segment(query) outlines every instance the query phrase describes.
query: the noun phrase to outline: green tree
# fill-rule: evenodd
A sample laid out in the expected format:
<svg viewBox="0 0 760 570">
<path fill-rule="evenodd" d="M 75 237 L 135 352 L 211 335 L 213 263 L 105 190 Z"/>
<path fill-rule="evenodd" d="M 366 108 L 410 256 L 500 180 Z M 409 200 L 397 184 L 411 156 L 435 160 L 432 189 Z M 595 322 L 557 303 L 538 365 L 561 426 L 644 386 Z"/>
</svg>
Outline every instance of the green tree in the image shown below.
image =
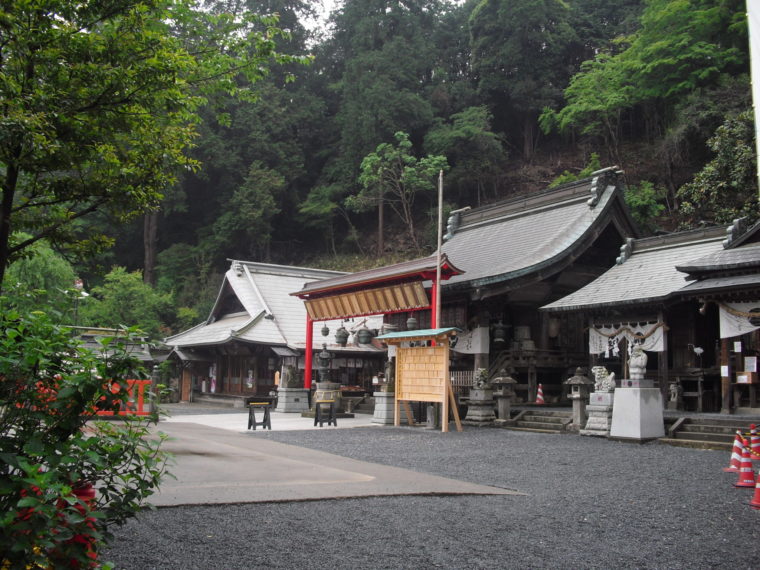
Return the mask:
<svg viewBox="0 0 760 570">
<path fill-rule="evenodd" d="M 272 220 L 279 211 L 278 203 L 285 184 L 284 178 L 274 171 L 265 167 L 260 161 L 256 161 L 250 167 L 248 175 L 241 186 L 233 192 L 227 209 L 214 223 L 215 246 L 218 252 L 231 251 L 233 244 L 246 244 L 246 256 L 255 259 L 268 259 L 272 229 Z"/>
<path fill-rule="evenodd" d="M 116 329 L 126 326 L 137 326 L 152 338 L 160 338 L 166 334 L 166 324 L 174 321 L 174 308 L 171 293 L 160 293 L 144 282 L 140 271 L 128 272 L 124 267 L 115 267 L 105 277 L 104 284 L 92 288 L 90 298 L 80 304 L 79 312 L 82 324 Z"/>
<path fill-rule="evenodd" d="M 350 232 L 352 226 L 340 204 L 354 189 L 362 159 L 384 141 L 391 140 L 395 133 L 403 130 L 418 140 L 433 121 L 433 110 L 427 91 L 433 81 L 435 58 L 433 35 L 438 15 L 442 12 L 439 0 L 356 0 L 344 3 L 333 15 L 334 34 L 317 59 L 317 65 L 332 79 L 327 96 L 335 100 L 335 135 L 330 141 L 330 154 L 314 187 L 301 210 L 302 214 L 332 214 L 334 219 L 316 222 L 323 228 L 335 228 L 342 215 Z"/>
<path fill-rule="evenodd" d="M 667 207 L 664 203 L 667 193 L 665 189 L 657 186 L 649 181 L 641 181 L 639 184 L 626 187 L 624 195 L 626 203 L 630 209 L 632 216 L 641 230 L 648 233 L 654 233 L 658 228 L 658 220 Z"/>
<path fill-rule="evenodd" d="M 752 111 L 747 111 L 737 116 L 728 119 L 716 131 L 713 137 L 708 141 L 708 145 L 715 157 L 695 176 L 693 181 L 681 187 L 676 194 L 680 200 L 679 211 L 683 225 L 689 227 L 695 226 L 701 223 L 716 224 L 729 224 L 736 218 L 747 217 L 750 222 L 756 221 L 760 216 L 760 207 L 758 203 L 757 160 L 755 148 L 755 131 Z"/>
<path fill-rule="evenodd" d="M 562 130 L 576 129 L 582 132 L 604 134 L 612 148 L 617 148 L 620 120 L 623 113 L 641 107 L 649 113 L 649 131 L 656 134 L 672 119 L 674 106 L 695 90 L 719 84 L 727 76 L 747 70 L 747 37 L 744 4 L 743 0 L 649 0 L 641 17 L 641 27 L 623 42 L 625 48 L 617 53 L 606 52 L 585 63 L 579 74 L 574 77 L 565 92 L 567 103 L 552 120 L 550 112 L 545 112 L 543 124 L 545 129 L 555 125 Z"/>
<path fill-rule="evenodd" d="M 412 154 L 412 144 L 407 133 L 399 132 L 395 134 L 396 144 L 384 143 L 378 146 L 376 151 L 366 156 L 362 162 L 359 180 L 362 188 L 358 194 L 347 199 L 347 207 L 360 211 L 368 209 L 376 205 L 381 211 L 384 204 L 388 204 L 404 224 L 410 242 L 415 252 L 420 253 L 420 247 L 415 228 L 415 214 L 414 205 L 416 197 L 423 192 L 430 192 L 436 188 L 435 180 L 439 172 L 448 168 L 446 157 L 437 155 L 429 155 L 419 159 Z M 382 223 L 378 223 L 378 233 L 383 233 Z M 382 244 L 383 238 L 378 236 L 378 243 Z"/>
<path fill-rule="evenodd" d="M 14 0 L 4 6 L 0 31 L 0 98 L 2 113 L 0 124 L 0 279 L 9 261 L 34 242 L 44 238 L 56 247 L 67 245 L 80 254 L 110 243 L 101 235 L 82 235 L 75 221 L 103 209 L 122 219 L 158 207 L 164 191 L 175 183 L 177 170 L 197 167 L 186 153 L 195 137 L 196 109 L 205 99 L 219 91 L 241 92 L 238 77 L 245 76 L 250 83 L 263 76 L 269 59 L 277 56 L 274 50 L 275 18 L 259 18 L 242 12 L 234 16 L 191 9 L 189 0 L 141 0 L 76 2 L 45 0 L 32 4 L 22 0 Z M 13 232 L 27 231 L 32 237 L 15 244 L 9 240 Z"/>
<path fill-rule="evenodd" d="M 571 73 L 569 47 L 578 40 L 570 23 L 570 10 L 563 0 L 482 0 L 472 12 L 470 19 L 472 70 L 479 92 L 497 118 L 497 125 L 505 132 L 509 132 L 511 124 L 517 124 L 522 142 L 522 155 L 529 160 L 536 148 L 538 131 L 537 120 L 542 108 L 558 104 Z"/>
<path fill-rule="evenodd" d="M 74 269 L 68 261 L 53 250 L 46 241 L 41 240 L 34 243 L 25 251 L 25 255 L 12 263 L 8 268 L 4 277 L 3 290 L 15 292 L 13 299 L 17 310 L 23 311 L 36 310 L 58 310 L 70 314 L 76 301 L 72 295 L 79 294 L 74 290 L 76 275 Z M 15 236 L 11 237 L 15 241 L 28 239 L 28 235 Z"/>
<path fill-rule="evenodd" d="M 480 205 L 490 187 L 493 196 L 497 195 L 496 191 L 499 177 L 505 166 L 507 155 L 500 137 L 491 130 L 491 114 L 485 106 L 465 108 L 462 112 L 453 114 L 448 121 L 438 120 L 426 135 L 424 146 L 427 153 L 445 156 L 451 166 L 451 170 L 446 179 L 446 188 L 457 188 L 460 203 L 474 203 Z"/>
</svg>

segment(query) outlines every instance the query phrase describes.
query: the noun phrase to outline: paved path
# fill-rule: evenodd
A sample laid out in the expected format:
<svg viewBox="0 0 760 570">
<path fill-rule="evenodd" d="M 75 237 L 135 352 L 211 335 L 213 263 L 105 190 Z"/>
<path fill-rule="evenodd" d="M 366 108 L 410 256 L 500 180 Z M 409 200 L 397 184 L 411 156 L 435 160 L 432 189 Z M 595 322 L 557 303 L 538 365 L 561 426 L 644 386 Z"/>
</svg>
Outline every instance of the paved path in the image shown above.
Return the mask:
<svg viewBox="0 0 760 570">
<path fill-rule="evenodd" d="M 159 429 L 172 438 L 162 447 L 174 455 L 175 464 L 170 469 L 176 479 L 167 479 L 161 486 L 160 492 L 150 500 L 155 506 L 163 506 L 267 502 L 395 495 L 507 495 L 520 493 L 498 487 L 475 484 L 352 459 L 301 447 L 273 442 L 260 436 L 269 430 L 245 430 L 247 414 L 229 414 L 176 416 L 160 423 Z M 314 428 L 312 420 L 291 414 L 273 414 L 272 429 L 286 430 L 305 429 L 335 430 L 335 427 Z M 338 420 L 338 429 L 346 429 L 351 425 L 371 425 L 371 416 L 360 416 L 354 419 Z"/>
</svg>

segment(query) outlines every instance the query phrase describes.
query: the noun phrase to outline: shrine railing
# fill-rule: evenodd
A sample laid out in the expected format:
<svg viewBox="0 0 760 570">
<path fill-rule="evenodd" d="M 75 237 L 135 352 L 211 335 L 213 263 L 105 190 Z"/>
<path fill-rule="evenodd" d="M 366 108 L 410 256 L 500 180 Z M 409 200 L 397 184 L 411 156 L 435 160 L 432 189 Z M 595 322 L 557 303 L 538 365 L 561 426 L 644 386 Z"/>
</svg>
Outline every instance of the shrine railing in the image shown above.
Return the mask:
<svg viewBox="0 0 760 570">
<path fill-rule="evenodd" d="M 450 371 L 450 378 L 454 395 L 467 395 L 467 391 L 473 384 L 475 371 L 470 370 L 464 371 Z"/>
<path fill-rule="evenodd" d="M 140 380 L 130 379 L 126 381 L 126 388 L 116 381 L 110 387 L 112 393 L 117 394 L 124 388 L 128 396 L 126 401 L 119 402 L 120 408 L 118 411 L 108 410 L 99 410 L 95 413 L 99 416 L 122 416 L 129 415 L 144 416 L 150 414 L 150 404 L 148 397 L 150 390 L 151 380 Z"/>
</svg>

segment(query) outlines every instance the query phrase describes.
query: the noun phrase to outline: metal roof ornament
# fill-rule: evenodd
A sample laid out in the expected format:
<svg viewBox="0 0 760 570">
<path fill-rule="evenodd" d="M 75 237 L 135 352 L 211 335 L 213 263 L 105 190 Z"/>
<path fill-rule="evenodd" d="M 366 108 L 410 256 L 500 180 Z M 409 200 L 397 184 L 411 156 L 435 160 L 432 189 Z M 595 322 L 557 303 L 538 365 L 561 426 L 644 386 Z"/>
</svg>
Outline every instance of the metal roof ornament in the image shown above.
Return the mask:
<svg viewBox="0 0 760 570">
<path fill-rule="evenodd" d="M 616 259 L 616 264 L 621 265 L 627 261 L 633 253 L 634 238 L 626 238 L 625 243 L 621 246 L 620 251 L 620 255 Z"/>
<path fill-rule="evenodd" d="M 734 219 L 731 225 L 729 225 L 726 231 L 727 236 L 723 243 L 724 249 L 730 247 L 733 242 L 747 231 L 747 217 L 742 218 Z"/>
<path fill-rule="evenodd" d="M 600 176 L 596 176 L 592 179 L 589 192 L 591 196 L 587 201 L 587 203 L 590 208 L 594 208 L 596 206 L 600 199 L 603 188 L 601 188 L 599 183 L 600 179 Z"/>
</svg>

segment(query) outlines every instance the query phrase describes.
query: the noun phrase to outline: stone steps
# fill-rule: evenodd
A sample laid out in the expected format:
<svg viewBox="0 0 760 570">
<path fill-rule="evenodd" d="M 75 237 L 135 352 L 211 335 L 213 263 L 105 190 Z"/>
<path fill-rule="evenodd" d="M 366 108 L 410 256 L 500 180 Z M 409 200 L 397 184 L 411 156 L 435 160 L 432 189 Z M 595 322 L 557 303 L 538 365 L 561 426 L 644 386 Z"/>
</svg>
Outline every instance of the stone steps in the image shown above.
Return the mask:
<svg viewBox="0 0 760 570">
<path fill-rule="evenodd" d="M 566 432 L 566 426 L 570 424 L 572 420 L 572 412 L 564 410 L 549 410 L 528 409 L 520 412 L 512 420 L 509 424 L 503 426 L 504 428 L 519 431 L 528 431 L 538 433 L 560 434 Z"/>
<path fill-rule="evenodd" d="M 687 417 L 675 419 L 666 419 L 667 438 L 660 438 L 661 442 L 675 445 L 706 449 L 731 450 L 733 445 L 737 429 L 745 435 L 749 430 L 749 425 L 740 420 L 729 418 L 722 419 L 716 418 Z"/>
</svg>

